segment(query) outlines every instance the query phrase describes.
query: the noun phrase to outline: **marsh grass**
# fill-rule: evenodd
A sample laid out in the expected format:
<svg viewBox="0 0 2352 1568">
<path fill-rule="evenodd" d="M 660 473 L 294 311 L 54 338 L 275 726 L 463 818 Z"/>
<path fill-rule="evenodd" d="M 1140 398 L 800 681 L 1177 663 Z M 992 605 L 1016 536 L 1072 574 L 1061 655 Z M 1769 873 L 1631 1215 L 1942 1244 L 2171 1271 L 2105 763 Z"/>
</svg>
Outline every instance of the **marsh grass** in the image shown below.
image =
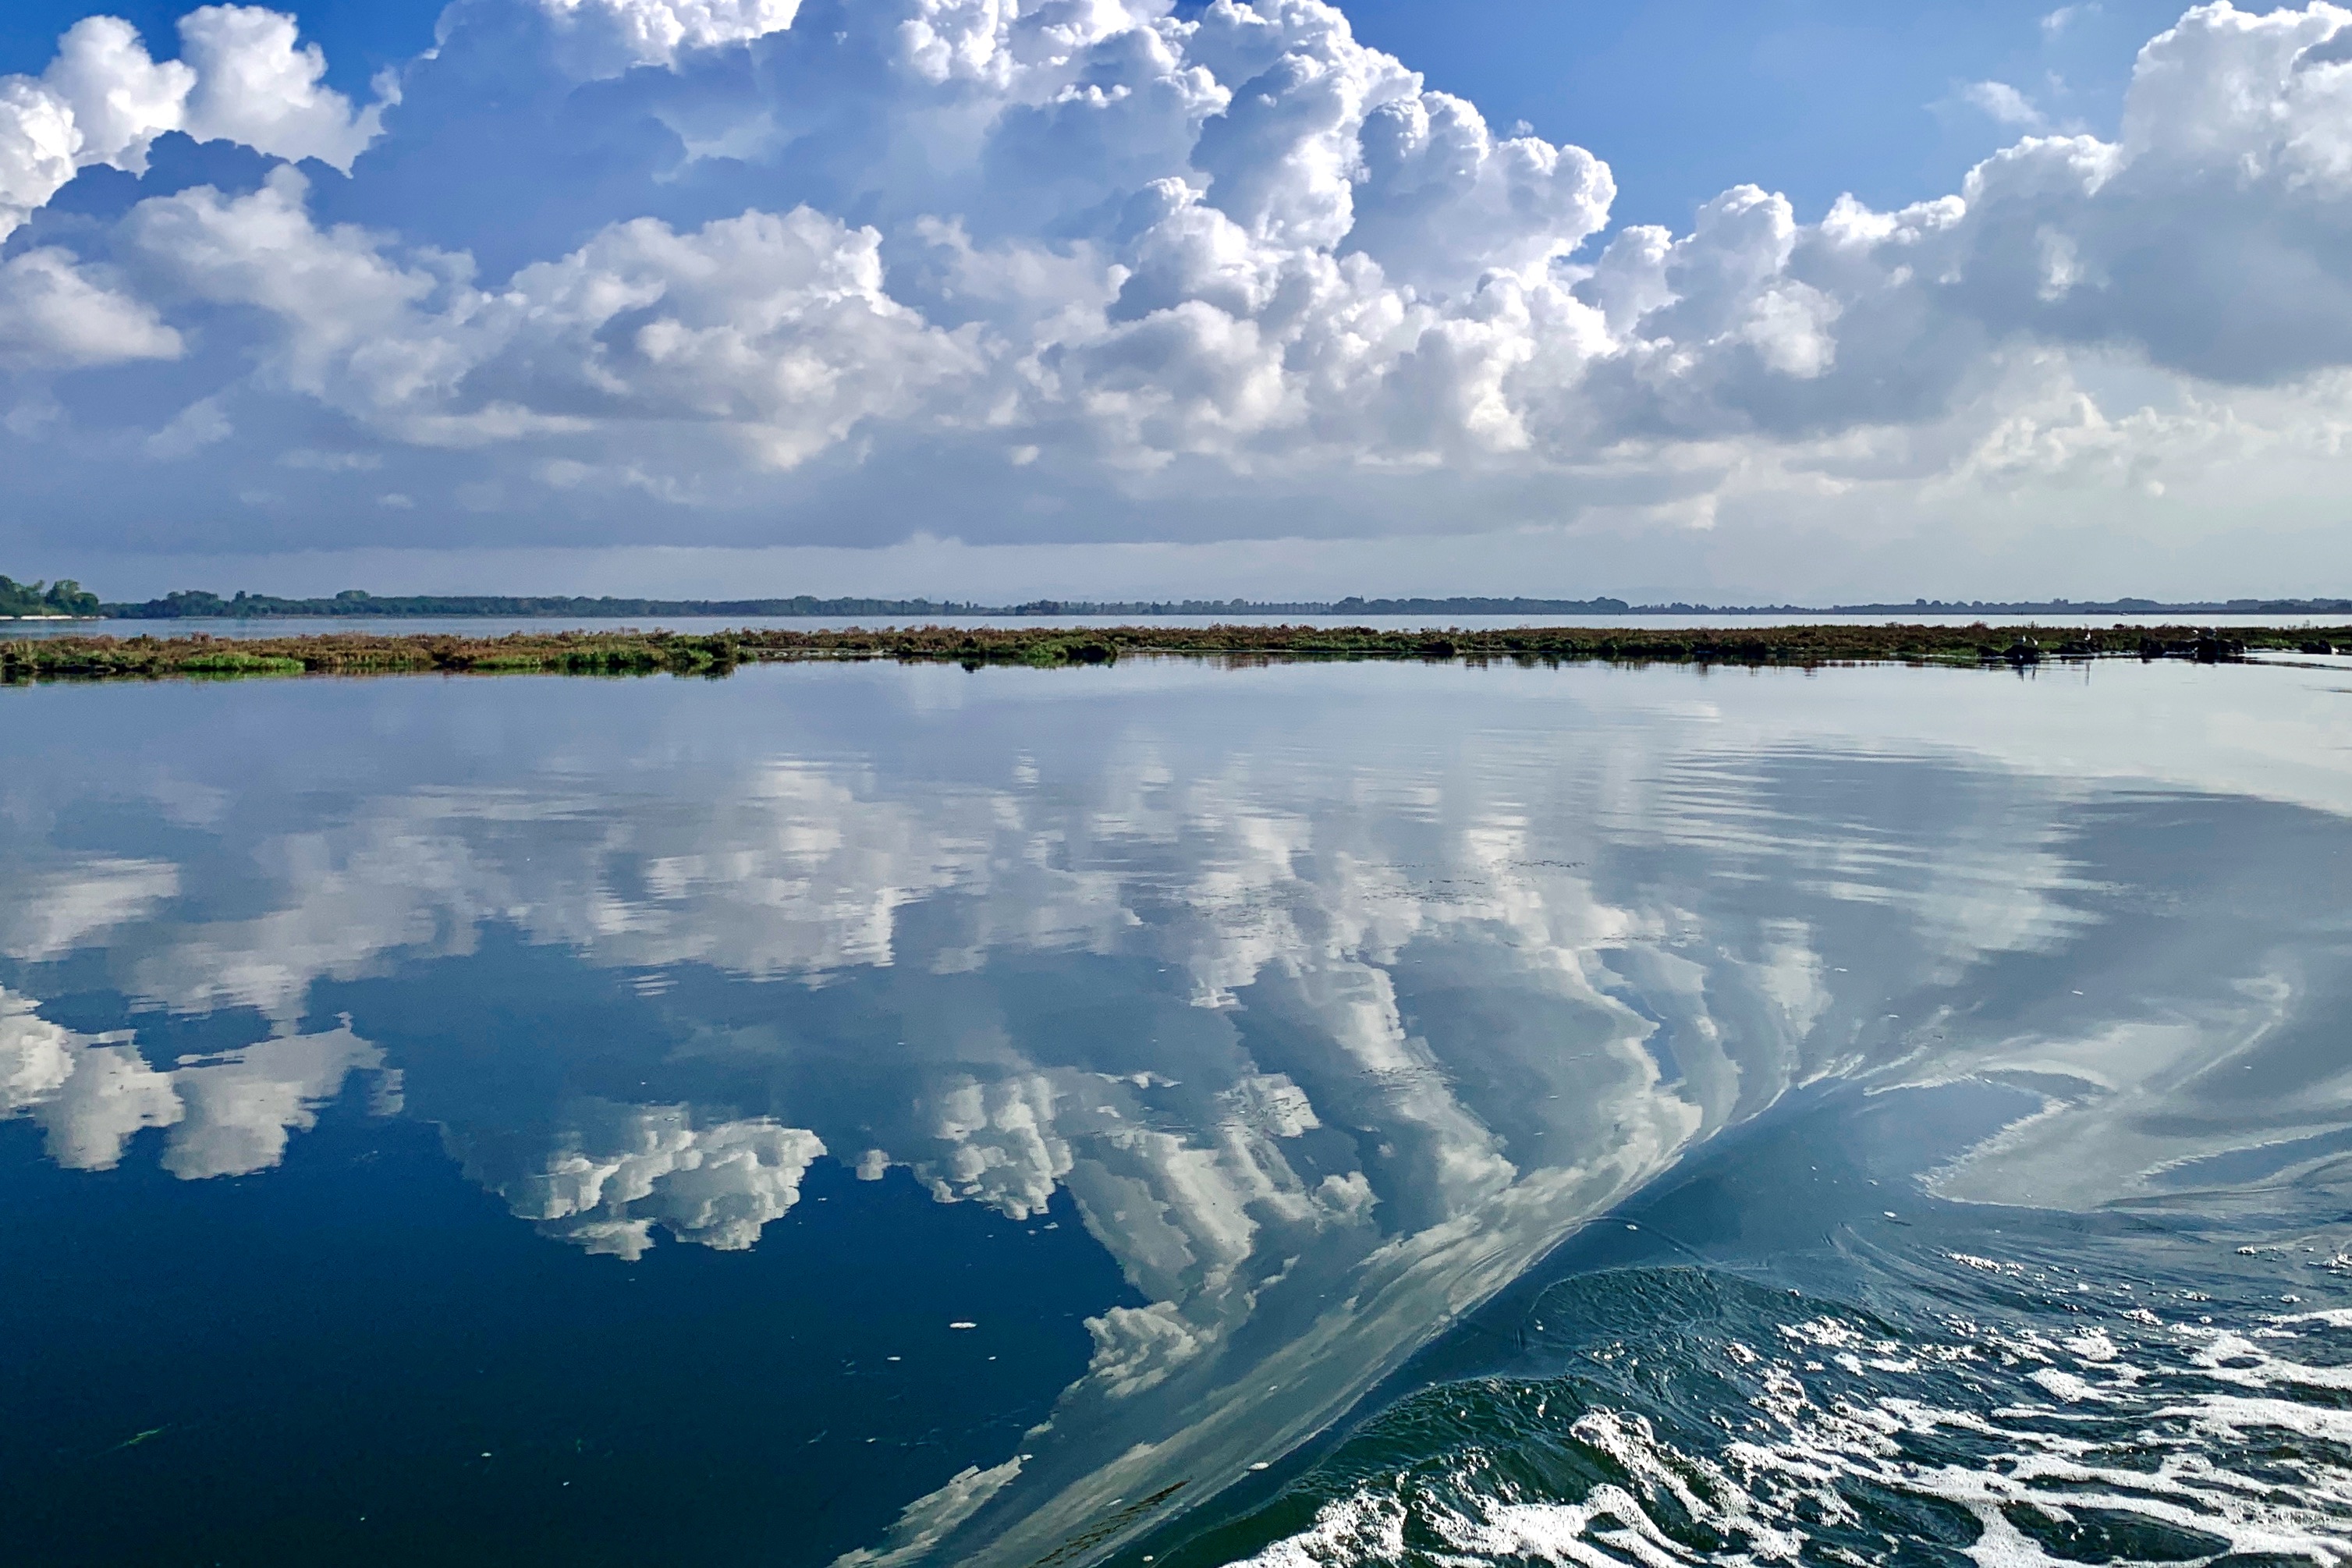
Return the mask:
<svg viewBox="0 0 2352 1568">
<path fill-rule="evenodd" d="M 228 640 L 211 637 L 62 637 L 0 642 L 0 682 L 421 673 L 724 676 L 740 663 L 842 659 L 1055 668 L 1108 664 L 1131 657 L 1192 657 L 1241 664 L 1304 659 L 1397 659 L 1535 664 L 1572 662 L 1811 668 L 1864 663 L 2025 668 L 2045 661 L 2126 657 L 2229 662 L 2255 648 L 2321 653 L 2352 646 L 2352 628 L 2043 627 L 2032 625 L 1941 626 L 1892 623 L 1734 628 L 1524 627 L 1412 632 L 1304 626 L 911 628 L 798 631 L 753 628 L 703 636 L 643 631 L 517 633 L 498 637 L 339 633 Z"/>
</svg>

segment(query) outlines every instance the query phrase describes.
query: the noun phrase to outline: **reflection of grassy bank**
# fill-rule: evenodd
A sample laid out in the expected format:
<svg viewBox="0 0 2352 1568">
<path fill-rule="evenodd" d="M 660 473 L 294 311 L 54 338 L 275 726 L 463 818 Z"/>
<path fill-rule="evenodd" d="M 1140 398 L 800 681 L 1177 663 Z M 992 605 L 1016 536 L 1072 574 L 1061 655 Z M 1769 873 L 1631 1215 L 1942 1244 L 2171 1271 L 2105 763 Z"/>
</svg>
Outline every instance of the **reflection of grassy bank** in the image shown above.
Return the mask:
<svg viewBox="0 0 2352 1568">
<path fill-rule="evenodd" d="M 406 672 L 722 675 L 740 662 L 860 659 L 1048 666 L 1102 663 L 1144 654 L 1254 660 L 1286 658 L 1398 658 L 1816 667 L 1857 662 L 2010 666 L 2056 658 L 2125 657 L 2230 660 L 2251 649 L 2352 650 L 2352 626 L 2323 629 L 2231 628 L 2214 635 L 2192 626 L 2091 629 L 1886 625 L 1713 628 L 1547 627 L 1403 632 L 1367 628 L 1264 626 L 856 629 L 827 631 L 751 630 L 692 636 L 656 632 L 528 632 L 484 639 L 448 635 L 327 635 L 236 640 L 201 637 L 77 637 L 0 642 L 0 680 Z"/>
</svg>

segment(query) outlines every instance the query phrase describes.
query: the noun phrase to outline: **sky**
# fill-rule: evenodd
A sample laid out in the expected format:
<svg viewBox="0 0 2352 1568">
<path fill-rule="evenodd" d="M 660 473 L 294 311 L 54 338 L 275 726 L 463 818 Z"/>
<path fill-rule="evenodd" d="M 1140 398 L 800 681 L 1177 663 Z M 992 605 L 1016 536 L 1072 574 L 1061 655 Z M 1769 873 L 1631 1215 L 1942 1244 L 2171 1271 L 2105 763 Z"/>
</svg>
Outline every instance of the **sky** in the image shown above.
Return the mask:
<svg viewBox="0 0 2352 1568">
<path fill-rule="evenodd" d="M 2352 593 L 2343 447 L 2352 388 L 2352 11 L 2084 4 L 1492 0 L 472 0 L 207 8 L 16 0 L 0 26 L 0 570 L 133 596 L 172 589 L 1279 597 L 1446 592 L 1754 601 Z"/>
</svg>

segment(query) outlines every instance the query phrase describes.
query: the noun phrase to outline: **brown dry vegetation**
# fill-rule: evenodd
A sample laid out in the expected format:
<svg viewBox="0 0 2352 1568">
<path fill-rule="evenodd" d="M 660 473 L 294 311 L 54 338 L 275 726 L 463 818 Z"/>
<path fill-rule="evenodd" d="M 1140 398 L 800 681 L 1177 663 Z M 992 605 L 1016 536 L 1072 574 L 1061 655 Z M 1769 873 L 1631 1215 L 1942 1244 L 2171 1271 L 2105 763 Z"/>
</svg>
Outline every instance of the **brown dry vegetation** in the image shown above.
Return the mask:
<svg viewBox="0 0 2352 1568">
<path fill-rule="evenodd" d="M 2352 628 L 2231 628 L 2217 633 L 2190 626 L 2084 629 L 2011 626 L 1934 626 L 1889 624 L 1654 628 L 1535 626 L 1402 632 L 1370 628 L 1265 626 L 851 629 L 826 631 L 751 629 L 704 636 L 648 632 L 526 632 L 481 639 L 442 634 L 385 636 L 346 633 L 253 639 L 194 637 L 63 637 L 0 642 L 0 681 L 407 673 L 725 674 L 740 663 L 835 659 L 1061 666 L 1105 663 L 1142 655 L 1240 660 L 1397 658 L 1815 667 L 1860 662 L 2020 666 L 2048 660 L 2121 657 L 2229 661 L 2253 648 L 2324 652 L 2352 646 Z"/>
</svg>

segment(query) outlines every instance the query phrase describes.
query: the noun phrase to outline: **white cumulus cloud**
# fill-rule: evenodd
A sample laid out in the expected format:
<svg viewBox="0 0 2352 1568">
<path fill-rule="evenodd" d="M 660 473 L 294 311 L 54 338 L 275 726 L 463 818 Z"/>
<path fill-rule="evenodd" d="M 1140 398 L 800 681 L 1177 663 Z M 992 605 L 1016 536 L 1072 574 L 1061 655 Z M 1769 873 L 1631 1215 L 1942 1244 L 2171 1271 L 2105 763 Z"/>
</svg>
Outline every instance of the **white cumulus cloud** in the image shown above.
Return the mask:
<svg viewBox="0 0 2352 1568">
<path fill-rule="evenodd" d="M 451 1140 L 465 1158 L 467 1173 L 503 1196 L 518 1215 L 537 1222 L 542 1231 L 593 1251 L 635 1260 L 651 1245 L 656 1223 L 678 1237 L 727 1251 L 753 1247 L 763 1226 L 794 1206 L 806 1169 L 826 1148 L 814 1133 L 761 1118 L 698 1125 L 685 1106 L 628 1106 L 594 1101 L 577 1109 L 577 1125 L 554 1137 L 552 1149 L 527 1150 L 515 1140 L 453 1131 Z"/>
<path fill-rule="evenodd" d="M 24 252 L 0 265 L 0 355 L 39 363 L 83 366 L 179 357 L 184 346 L 181 333 L 165 324 L 154 305 L 98 280 L 63 248 L 45 247 Z"/>
<path fill-rule="evenodd" d="M 670 63 L 682 49 L 710 47 L 741 42 L 791 26 L 801 0 L 539 0 L 544 10 L 562 26 L 585 35 L 592 46 L 604 52 L 604 65 Z"/>
<path fill-rule="evenodd" d="M 212 6 L 185 18 L 181 60 L 155 62 L 124 23 L 79 24 L 45 75 L 0 81 L 0 224 L 16 225 L 91 163 L 138 170 L 154 136 L 176 129 L 352 171 L 329 201 L 284 164 L 255 184 L 155 191 L 115 219 L 47 236 L 0 273 L 0 338 L 26 405 L 99 429 L 111 416 L 72 380 L 78 366 L 205 352 L 176 406 L 281 397 L 299 416 L 136 432 L 189 475 L 293 461 L 271 432 L 323 417 L 380 465 L 396 453 L 420 537 L 465 513 L 467 532 L 740 544 L 893 543 L 919 530 L 992 540 L 1179 540 L 1537 523 L 1628 537 L 1765 538 L 1794 518 L 1870 539 L 1891 514 L 1980 521 L 1985 445 L 2028 411 L 2089 397 L 2100 427 L 2202 420 L 2168 466 L 2095 494 L 2223 508 L 2255 477 L 2249 444 L 2294 447 L 2323 474 L 2352 336 L 2352 13 L 2324 2 L 2263 14 L 2201 5 L 2141 50 L 2115 135 L 2060 134 L 2015 87 L 1984 80 L 1961 95 L 2020 134 L 1946 195 L 1886 212 L 1847 199 L 1814 216 L 1762 185 L 1738 185 L 1701 206 L 1686 229 L 1609 227 L 1614 177 L 1594 153 L 1490 127 L 1481 110 L 1361 41 L 1323 0 L 1226 0 L 1179 13 L 1153 0 L 470 0 L 446 16 L 441 45 L 364 110 L 334 93 L 289 16 Z M 385 490 L 313 468 L 274 527 L 325 548 Z M 74 517 L 135 517 L 156 474 L 88 462 Z M 2083 512 L 2081 499 L 2010 465 L 2003 504 Z M 20 528 L 64 528 L 64 488 Z M 2178 510 L 2181 528 L 2259 526 Z M 2296 468 L 2306 510 L 2329 492 Z M 604 128 L 584 145 L 561 115 Z"/>
<path fill-rule="evenodd" d="M 319 46 L 299 44 L 294 16 L 252 6 L 212 5 L 190 13 L 179 22 L 184 61 L 194 71 L 183 128 L 198 140 L 236 141 L 269 155 L 289 159 L 313 158 L 345 172 L 380 132 L 384 100 L 356 110 L 345 96 L 321 85 L 327 64 Z"/>
<path fill-rule="evenodd" d="M 184 58 L 158 63 L 131 24 L 105 15 L 85 18 L 62 36 L 56 58 L 40 77 L 0 76 L 0 239 L 15 229 L 84 168 L 103 163 L 140 174 L 155 137 L 177 130 L 196 139 L 236 141 L 276 158 L 315 158 L 348 173 L 355 157 L 380 133 L 383 100 L 357 110 L 345 96 L 321 84 L 327 64 L 318 46 L 299 44 L 295 17 L 258 7 L 212 5 L 188 13 L 179 23 Z"/>
<path fill-rule="evenodd" d="M 281 382 L 407 441 L 464 446 L 624 423 L 693 423 L 724 432 L 741 461 L 786 468 L 843 437 L 859 419 L 914 413 L 925 389 L 969 366 L 969 345 L 926 323 L 883 291 L 878 235 L 800 207 L 782 216 L 752 211 L 683 235 L 651 218 L 614 225 L 563 258 L 526 268 L 497 292 L 476 288 L 460 258 L 399 248 L 353 225 L 320 228 L 308 215 L 304 177 L 283 165 L 256 193 L 233 198 L 207 185 L 142 204 L 131 216 L 128 236 L 152 268 L 197 298 L 261 311 L 273 326 L 269 369 Z"/>
<path fill-rule="evenodd" d="M 102 1170 L 119 1165 L 130 1138 L 146 1128 L 168 1128 L 162 1166 L 184 1181 L 250 1173 L 279 1164 L 292 1132 L 315 1127 L 318 1107 L 339 1095 L 352 1071 L 382 1068 L 382 1050 L 353 1034 L 347 1020 L 336 1029 L 308 1035 L 286 1034 L 212 1057 L 186 1058 L 168 1070 L 152 1067 L 126 1034 L 81 1036 L 41 1016 L 30 998 L 0 990 L 0 1118 L 27 1114 L 43 1127 L 47 1155 L 70 1169 Z M 396 1090 L 379 1096 L 379 1110 L 397 1110 Z"/>
</svg>

